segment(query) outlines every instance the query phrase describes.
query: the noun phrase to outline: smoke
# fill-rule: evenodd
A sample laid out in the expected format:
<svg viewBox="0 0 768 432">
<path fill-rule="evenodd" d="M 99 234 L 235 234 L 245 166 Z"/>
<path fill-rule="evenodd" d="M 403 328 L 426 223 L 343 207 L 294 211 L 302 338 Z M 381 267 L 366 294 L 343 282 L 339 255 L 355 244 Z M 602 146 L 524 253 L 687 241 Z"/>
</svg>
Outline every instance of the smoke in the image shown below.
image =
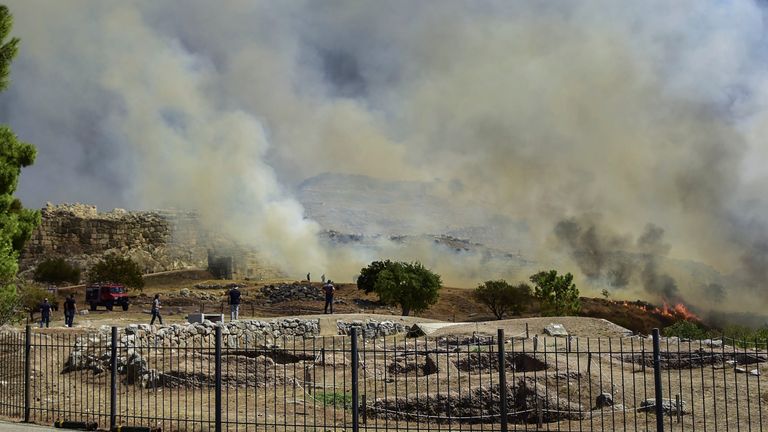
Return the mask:
<svg viewBox="0 0 768 432">
<path fill-rule="evenodd" d="M 352 273 L 371 258 L 416 258 L 453 274 L 448 282 L 509 276 L 524 278 L 528 269 L 498 269 L 482 256 L 440 250 L 427 242 L 407 246 L 386 244 L 369 249 L 331 250 L 318 240 L 319 227 L 293 197 L 293 189 L 305 179 L 327 172 L 423 183 L 457 210 L 474 209 L 477 225 L 501 222 L 496 239 L 510 250 L 520 249 L 520 226 L 525 225 L 525 253 L 541 267 L 577 272 L 585 292 L 605 286 L 660 298 L 694 301 L 716 283 L 727 293 L 721 307 L 758 309 L 766 307 L 766 297 L 741 301 L 763 286 L 768 259 L 764 165 L 768 157 L 762 138 L 768 125 L 764 11 L 757 2 L 648 1 L 629 5 L 605 0 L 574 1 L 567 4 L 439 1 L 407 2 L 331 1 L 319 7 L 314 2 L 230 1 L 211 7 L 209 2 L 190 0 L 182 8 L 166 2 L 9 1 L 23 45 L 12 72 L 12 85 L 0 101 L 0 118 L 40 149 L 38 163 L 23 173 L 20 192 L 29 206 L 46 201 L 87 201 L 103 206 L 197 208 L 208 222 L 258 247 L 291 273 Z M 438 217 L 399 210 L 390 217 L 417 221 L 427 234 L 452 224 Z"/>
</svg>

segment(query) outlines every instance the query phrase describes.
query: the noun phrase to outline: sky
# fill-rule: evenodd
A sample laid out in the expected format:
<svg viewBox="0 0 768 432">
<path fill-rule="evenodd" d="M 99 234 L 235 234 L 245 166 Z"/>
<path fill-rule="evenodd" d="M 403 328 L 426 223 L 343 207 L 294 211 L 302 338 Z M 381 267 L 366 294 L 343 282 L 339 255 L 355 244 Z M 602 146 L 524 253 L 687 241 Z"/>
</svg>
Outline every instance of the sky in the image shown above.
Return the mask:
<svg viewBox="0 0 768 432">
<path fill-rule="evenodd" d="M 453 1 L 223 1 L 212 7 L 209 1 L 6 0 L 16 20 L 13 34 L 22 40 L 8 90 L 0 96 L 0 121 L 11 125 L 21 139 L 35 144 L 40 152 L 34 166 L 24 169 L 18 193 L 28 207 L 40 207 L 46 202 L 86 202 L 107 209 L 189 208 L 199 210 L 211 225 L 224 225 L 244 241 L 266 247 L 281 266 L 294 267 L 311 261 L 320 269 L 341 258 L 328 255 L 316 238 L 322 227 L 306 217 L 294 191 L 299 182 L 322 173 L 359 174 L 379 179 L 425 182 L 457 206 L 525 222 L 536 245 L 524 253 L 543 263 L 565 261 L 580 278 L 618 288 L 635 287 L 653 297 L 674 300 L 699 293 L 659 269 L 661 257 L 701 262 L 734 279 L 727 298 L 759 298 L 756 309 L 768 305 L 764 282 L 768 272 L 766 144 L 768 95 L 765 10 L 761 2 L 696 0 L 625 2 L 590 0 L 565 2 Z M 627 263 L 612 258 L 618 250 L 640 257 Z M 352 268 L 364 260 L 358 256 L 348 264 Z"/>
</svg>

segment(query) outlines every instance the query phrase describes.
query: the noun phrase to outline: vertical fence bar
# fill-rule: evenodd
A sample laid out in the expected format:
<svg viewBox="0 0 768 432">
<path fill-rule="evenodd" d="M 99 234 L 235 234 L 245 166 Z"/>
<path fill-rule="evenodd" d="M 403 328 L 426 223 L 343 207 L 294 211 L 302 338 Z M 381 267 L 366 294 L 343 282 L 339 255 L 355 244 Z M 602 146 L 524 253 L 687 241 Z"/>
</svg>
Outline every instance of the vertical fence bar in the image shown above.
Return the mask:
<svg viewBox="0 0 768 432">
<path fill-rule="evenodd" d="M 215 329 L 215 432 L 222 432 L 222 330 L 219 324 Z"/>
<path fill-rule="evenodd" d="M 110 368 L 111 369 L 110 384 L 110 429 L 116 428 L 117 400 L 117 354 L 118 334 L 117 327 L 113 326 L 111 330 Z"/>
<path fill-rule="evenodd" d="M 498 354 L 499 393 L 500 397 L 500 414 L 501 432 L 508 432 L 508 415 L 507 396 L 506 373 L 505 339 L 504 330 L 499 328 L 497 332 Z"/>
<path fill-rule="evenodd" d="M 31 384 L 30 380 L 31 376 L 31 325 L 26 325 L 25 332 L 25 358 L 24 381 L 24 422 L 30 422 L 31 402 Z"/>
<path fill-rule="evenodd" d="M 357 328 L 352 326 L 351 331 L 351 354 L 352 368 L 351 372 L 352 388 L 352 428 L 353 432 L 359 432 L 359 403 L 358 399 L 359 395 L 358 382 L 358 353 Z"/>
<path fill-rule="evenodd" d="M 658 328 L 654 328 L 652 331 L 653 343 L 653 360 L 654 376 L 655 398 L 655 402 L 656 424 L 657 422 L 656 432 L 664 432 L 663 403 L 663 398 L 660 355 L 660 337 Z"/>
</svg>

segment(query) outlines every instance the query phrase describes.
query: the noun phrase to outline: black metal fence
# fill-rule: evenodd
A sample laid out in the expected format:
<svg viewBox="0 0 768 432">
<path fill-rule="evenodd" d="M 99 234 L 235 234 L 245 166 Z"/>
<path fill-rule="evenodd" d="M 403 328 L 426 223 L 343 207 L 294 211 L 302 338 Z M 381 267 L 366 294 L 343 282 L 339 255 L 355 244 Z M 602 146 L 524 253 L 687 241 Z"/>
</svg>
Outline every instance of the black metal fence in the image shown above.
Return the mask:
<svg viewBox="0 0 768 432">
<path fill-rule="evenodd" d="M 494 337 L 475 334 L 437 338 L 396 336 L 369 338 L 361 335 L 307 338 L 256 334 L 236 327 L 198 326 L 169 338 L 162 329 L 153 331 L 76 333 L 66 330 L 0 331 L 0 416 L 43 424 L 65 421 L 70 425 L 109 428 L 125 425 L 170 431 L 326 430 L 609 431 L 762 431 L 768 422 L 768 412 L 762 413 L 768 398 L 762 374 L 768 372 L 768 350 L 765 341 L 686 341 L 657 337 L 589 338 L 506 338 L 501 330 Z"/>
</svg>

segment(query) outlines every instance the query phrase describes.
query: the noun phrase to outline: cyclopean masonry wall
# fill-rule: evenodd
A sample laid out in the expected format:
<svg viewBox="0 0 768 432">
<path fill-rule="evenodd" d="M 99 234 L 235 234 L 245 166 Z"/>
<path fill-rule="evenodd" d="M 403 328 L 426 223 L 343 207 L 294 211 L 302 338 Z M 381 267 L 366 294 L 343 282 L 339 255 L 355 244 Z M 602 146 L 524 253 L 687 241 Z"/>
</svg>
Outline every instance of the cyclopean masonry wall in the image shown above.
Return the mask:
<svg viewBox="0 0 768 432">
<path fill-rule="evenodd" d="M 195 212 L 164 210 L 132 212 L 120 209 L 99 213 L 96 206 L 81 204 L 49 205 L 41 209 L 42 223 L 33 233 L 20 256 L 20 268 L 23 273 L 29 273 L 42 261 L 48 258 L 63 257 L 69 262 L 77 265 L 86 272 L 89 268 L 106 254 L 115 253 L 129 257 L 136 261 L 145 273 L 149 273 L 190 268 L 207 268 L 210 256 L 232 256 L 232 276 L 259 279 L 280 275 L 279 271 L 263 263 L 256 251 L 226 238 L 221 234 L 205 229 Z"/>
</svg>

